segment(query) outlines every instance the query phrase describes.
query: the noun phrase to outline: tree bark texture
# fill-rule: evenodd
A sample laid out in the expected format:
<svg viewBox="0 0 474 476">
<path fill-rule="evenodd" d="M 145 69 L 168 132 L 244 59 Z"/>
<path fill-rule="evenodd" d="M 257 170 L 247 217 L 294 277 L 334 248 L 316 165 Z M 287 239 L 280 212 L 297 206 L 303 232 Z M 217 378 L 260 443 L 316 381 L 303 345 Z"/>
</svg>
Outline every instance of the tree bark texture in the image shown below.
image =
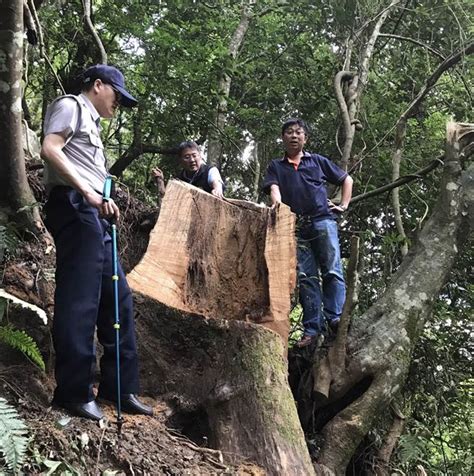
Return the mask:
<svg viewBox="0 0 474 476">
<path fill-rule="evenodd" d="M 26 175 L 22 139 L 22 108 L 21 104 L 22 96 L 21 91 L 23 47 L 23 0 L 8 1 L 2 0 L 0 4 L 0 142 L 0 203 L 9 209 L 8 214 L 16 214 L 21 208 L 26 207 L 21 217 L 32 228 L 39 225 L 39 215 L 37 209 L 32 207 L 35 201 L 29 187 Z"/>
<path fill-rule="evenodd" d="M 266 469 L 269 474 L 310 475 L 314 473 L 287 379 L 286 347 L 289 327 L 290 294 L 295 284 L 296 253 L 294 217 L 287 206 L 271 209 L 236 200 L 221 200 L 188 184 L 172 180 L 168 185 L 157 224 L 151 234 L 147 251 L 141 261 L 128 275 L 129 284 L 144 302 L 140 306 L 140 343 L 151 358 L 144 358 L 143 380 L 145 390 L 150 393 L 167 393 L 180 413 L 199 413 L 205 422 L 203 431 L 212 446 L 223 451 L 244 455 Z"/>
<path fill-rule="evenodd" d="M 432 215 L 420 233 L 417 242 L 409 252 L 385 293 L 370 309 L 353 322 L 348 339 L 348 350 L 345 367 L 331 382 L 327 409 L 339 405 L 337 413 L 322 429 L 323 443 L 317 463 L 331 474 L 343 475 L 350 459 L 366 434 L 372 428 L 381 412 L 385 412 L 405 381 L 413 348 L 422 330 L 457 255 L 466 243 L 471 232 L 474 202 L 474 164 L 466 159 L 473 154 L 474 125 L 448 123 L 447 129 L 446 160 L 439 198 Z"/>
<path fill-rule="evenodd" d="M 287 363 L 284 357 L 284 346 L 280 337 L 262 326 L 240 321 L 209 319 L 172 310 L 151 300 L 141 304 L 137 330 L 141 337 L 139 342 L 142 358 L 141 379 L 143 391 L 148 394 L 161 394 L 174 407 L 176 414 L 170 418 L 188 418 L 193 424 L 194 436 L 206 437 L 209 446 L 227 453 L 243 455 L 265 469 L 268 475 L 279 475 L 312 476 L 314 472 L 298 417 L 294 400 L 289 388 L 287 378 Z M 197 419 L 200 427 L 196 428 Z"/>
</svg>

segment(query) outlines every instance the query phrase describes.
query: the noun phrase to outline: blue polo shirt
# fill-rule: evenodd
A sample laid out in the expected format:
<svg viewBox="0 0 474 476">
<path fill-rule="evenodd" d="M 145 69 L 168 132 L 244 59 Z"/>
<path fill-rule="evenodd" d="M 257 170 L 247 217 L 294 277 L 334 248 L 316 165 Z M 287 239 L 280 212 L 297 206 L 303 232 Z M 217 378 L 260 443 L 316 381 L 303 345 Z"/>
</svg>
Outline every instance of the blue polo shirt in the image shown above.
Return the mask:
<svg viewBox="0 0 474 476">
<path fill-rule="evenodd" d="M 265 193 L 270 193 L 270 187 L 274 184 L 279 186 L 282 198 L 282 202 L 288 205 L 294 213 L 313 217 L 317 220 L 334 219 L 335 215 L 328 208 L 326 182 L 340 186 L 348 175 L 347 173 L 327 158 L 317 154 L 311 154 L 305 151 L 297 168 L 285 157 L 281 159 L 272 160 L 268 167 L 263 186 Z"/>
</svg>

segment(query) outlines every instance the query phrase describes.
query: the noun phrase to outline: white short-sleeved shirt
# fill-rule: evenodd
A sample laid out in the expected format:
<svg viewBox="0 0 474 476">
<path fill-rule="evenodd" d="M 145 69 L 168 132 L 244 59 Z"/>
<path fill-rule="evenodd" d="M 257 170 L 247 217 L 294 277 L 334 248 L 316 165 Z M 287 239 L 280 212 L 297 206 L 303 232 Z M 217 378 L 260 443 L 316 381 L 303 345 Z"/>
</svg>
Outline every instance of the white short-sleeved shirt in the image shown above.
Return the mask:
<svg viewBox="0 0 474 476">
<path fill-rule="evenodd" d="M 100 136 L 100 117 L 96 109 L 85 95 L 81 94 L 75 97 L 65 96 L 58 98 L 49 106 L 45 116 L 44 129 L 44 135 L 53 134 L 60 134 L 66 137 L 66 144 L 63 149 L 66 156 L 82 178 L 97 192 L 102 193 L 105 179 L 107 175 L 106 162 L 103 145 Z M 55 185 L 70 185 L 57 174 L 54 168 L 46 162 L 45 167 L 44 180 L 48 193 Z"/>
<path fill-rule="evenodd" d="M 208 184 L 211 185 L 212 185 L 213 182 L 216 181 L 223 183 L 223 181 L 219 171 L 217 168 L 218 167 L 211 167 L 208 174 Z"/>
</svg>

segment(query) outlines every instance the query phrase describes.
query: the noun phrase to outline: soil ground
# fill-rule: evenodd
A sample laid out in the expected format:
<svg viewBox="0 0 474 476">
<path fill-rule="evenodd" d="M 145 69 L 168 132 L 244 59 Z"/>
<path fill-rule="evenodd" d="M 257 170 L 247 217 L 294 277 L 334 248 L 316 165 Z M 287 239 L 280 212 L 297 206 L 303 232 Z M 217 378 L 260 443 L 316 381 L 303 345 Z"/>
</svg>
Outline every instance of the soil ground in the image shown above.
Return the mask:
<svg viewBox="0 0 474 476">
<path fill-rule="evenodd" d="M 234 455 L 226 455 L 211 449 L 199 446 L 166 425 L 172 410 L 162 401 L 143 397 L 143 401 L 153 406 L 156 415 L 152 417 L 125 415 L 120 438 L 117 431 L 115 409 L 112 404 L 100 403 L 106 418 L 99 423 L 72 416 L 63 411 L 50 407 L 49 400 L 55 384 L 50 377 L 32 367 L 31 363 L 7 365 L 0 364 L 0 393 L 18 412 L 27 425 L 32 438 L 28 451 L 27 463 L 22 470 L 24 474 L 130 475 L 261 475 L 266 474 L 254 465 L 244 462 Z M 0 348 L 3 355 L 6 348 Z M 0 458 L 0 474 L 2 469 Z"/>
</svg>

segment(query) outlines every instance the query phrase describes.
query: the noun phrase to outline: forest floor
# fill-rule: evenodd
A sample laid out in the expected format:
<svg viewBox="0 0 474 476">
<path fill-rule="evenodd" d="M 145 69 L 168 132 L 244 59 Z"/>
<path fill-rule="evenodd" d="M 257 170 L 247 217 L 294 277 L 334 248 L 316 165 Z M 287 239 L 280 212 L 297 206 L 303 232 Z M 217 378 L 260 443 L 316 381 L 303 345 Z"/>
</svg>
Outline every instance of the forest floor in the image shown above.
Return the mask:
<svg viewBox="0 0 474 476">
<path fill-rule="evenodd" d="M 173 428 L 173 411 L 160 396 L 156 398 L 144 397 L 146 403 L 153 406 L 155 415 L 151 417 L 125 415 L 120 438 L 118 434 L 114 406 L 101 402 L 106 418 L 100 423 L 72 416 L 50 406 L 55 383 L 52 374 L 54 359 L 51 336 L 51 318 L 53 309 L 55 256 L 53 248 L 43 238 L 34 237 L 28 240 L 21 239 L 0 270 L 0 284 L 8 292 L 45 310 L 50 320 L 46 326 L 31 312 L 17 306 L 9 306 L 5 319 L 32 336 L 45 358 L 47 372 L 42 372 L 18 352 L 0 344 L 0 396 L 16 409 L 29 428 L 30 442 L 23 474 L 71 475 L 243 475 L 264 476 L 264 471 L 238 455 L 227 454 L 208 448 L 200 441 L 198 445 L 180 433 L 179 428 Z M 157 210 L 122 192 L 118 197 L 122 212 L 120 246 L 123 263 L 126 270 L 133 268 L 145 251 L 148 241 L 148 235 L 156 220 Z M 30 176 L 30 183 L 39 202 L 44 202 L 42 186 L 36 178 Z M 2 473 L 2 461 L 0 457 L 0 473 Z M 133 247 L 130 239 L 133 235 Z M 140 334 L 137 339 L 140 346 Z"/>
<path fill-rule="evenodd" d="M 165 402 L 150 398 L 142 399 L 153 407 L 156 414 L 152 417 L 125 415 L 120 437 L 117 432 L 115 407 L 110 404 L 100 403 L 105 415 L 104 421 L 98 422 L 72 416 L 49 405 L 54 385 L 53 379 L 44 373 L 34 369 L 30 363 L 5 365 L 0 362 L 0 393 L 18 412 L 27 425 L 31 439 L 28 451 L 27 463 L 22 470 L 24 474 L 137 475 L 265 475 L 264 471 L 238 457 L 197 445 L 166 424 L 172 411 Z"/>
</svg>

